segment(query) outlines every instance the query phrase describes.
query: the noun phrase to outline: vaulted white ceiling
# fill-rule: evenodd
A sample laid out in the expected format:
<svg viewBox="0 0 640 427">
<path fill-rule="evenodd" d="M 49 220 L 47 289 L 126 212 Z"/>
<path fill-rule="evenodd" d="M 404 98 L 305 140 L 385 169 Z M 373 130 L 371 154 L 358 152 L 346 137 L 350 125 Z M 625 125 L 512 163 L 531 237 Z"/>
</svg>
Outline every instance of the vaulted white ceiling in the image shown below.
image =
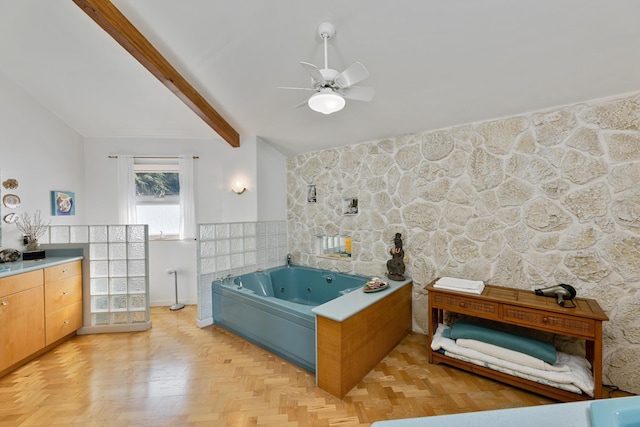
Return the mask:
<svg viewBox="0 0 640 427">
<path fill-rule="evenodd" d="M 304 0 L 112 0 L 116 6 L 241 135 L 258 135 L 288 155 L 527 112 L 640 90 L 640 24 L 640 3 L 635 0 L 462 0 L 452 1 L 414 0 L 326 0 L 321 2 Z M 0 0 L 0 70 L 83 136 L 203 138 L 218 136 L 70 0 Z M 306 108 L 292 108 L 309 96 L 309 92 L 278 90 L 276 86 L 308 86 L 310 82 L 299 61 L 323 65 L 323 47 L 315 28 L 323 21 L 333 22 L 338 33 L 329 43 L 329 66 L 340 71 L 356 61 L 362 62 L 372 75 L 361 85 L 374 86 L 377 94 L 371 103 L 348 101 L 344 111 L 326 116 Z"/>
</svg>

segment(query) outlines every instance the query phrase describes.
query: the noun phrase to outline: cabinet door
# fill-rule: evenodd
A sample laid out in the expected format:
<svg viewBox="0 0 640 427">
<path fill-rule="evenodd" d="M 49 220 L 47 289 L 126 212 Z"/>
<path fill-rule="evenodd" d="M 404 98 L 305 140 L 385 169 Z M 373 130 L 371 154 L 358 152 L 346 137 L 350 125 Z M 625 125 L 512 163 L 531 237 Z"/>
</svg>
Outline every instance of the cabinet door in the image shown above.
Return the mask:
<svg viewBox="0 0 640 427">
<path fill-rule="evenodd" d="M 44 301 L 43 285 L 6 296 L 0 298 L 0 371 L 18 362 L 43 348 L 45 344 Z"/>
</svg>

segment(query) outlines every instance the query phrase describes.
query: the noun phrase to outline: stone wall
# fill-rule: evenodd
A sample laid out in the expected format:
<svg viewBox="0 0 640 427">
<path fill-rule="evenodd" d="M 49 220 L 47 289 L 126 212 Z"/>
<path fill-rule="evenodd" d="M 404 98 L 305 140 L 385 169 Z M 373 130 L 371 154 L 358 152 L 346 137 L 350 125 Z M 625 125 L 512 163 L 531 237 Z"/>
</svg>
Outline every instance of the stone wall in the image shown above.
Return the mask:
<svg viewBox="0 0 640 427">
<path fill-rule="evenodd" d="M 384 276 L 395 232 L 402 233 L 407 259 L 407 274 L 414 279 L 413 299 L 414 331 L 425 332 L 427 327 L 426 296 L 421 288 L 437 276 L 456 276 L 510 287 L 530 289 L 564 283 L 574 286 L 581 297 L 596 298 L 611 320 L 604 323 L 604 382 L 640 394 L 640 96 L 590 102 L 558 109 L 343 147 L 291 157 L 287 163 L 288 245 L 295 263 L 373 276 Z M 339 235 L 352 236 L 352 258 L 339 260 L 316 256 L 316 235 Z M 358 197 L 358 215 L 343 215 L 342 199 Z M 307 203 L 307 188 L 316 184 L 317 203 Z"/>
</svg>

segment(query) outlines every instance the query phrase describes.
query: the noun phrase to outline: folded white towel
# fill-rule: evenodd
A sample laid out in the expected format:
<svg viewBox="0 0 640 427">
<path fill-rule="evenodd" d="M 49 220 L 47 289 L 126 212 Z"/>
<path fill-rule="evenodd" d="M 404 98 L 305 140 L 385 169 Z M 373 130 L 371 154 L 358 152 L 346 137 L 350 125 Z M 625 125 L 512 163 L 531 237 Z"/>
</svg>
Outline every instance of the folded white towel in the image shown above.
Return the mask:
<svg viewBox="0 0 640 427">
<path fill-rule="evenodd" d="M 460 292 L 481 295 L 484 289 L 484 284 L 483 284 L 479 287 L 475 289 L 467 288 L 462 288 L 453 286 L 441 285 L 437 283 L 435 285 L 434 283 L 434 288 L 450 290 Z"/>
<path fill-rule="evenodd" d="M 554 381 L 560 383 L 568 383 L 573 384 L 581 389 L 590 396 L 593 396 L 594 386 L 594 381 L 589 362 L 585 358 L 561 352 L 557 352 L 558 360 L 557 365 L 569 365 L 570 371 L 566 372 L 558 372 L 541 370 L 510 362 L 490 356 L 468 348 L 461 347 L 452 339 L 446 338 L 442 335 L 447 326 L 439 324 L 435 333 L 431 344 L 431 348 L 436 351 L 441 349 L 479 361 L 477 364 L 481 366 L 490 367 L 486 364 L 494 365 L 547 380 Z"/>
<path fill-rule="evenodd" d="M 537 369 L 548 371 L 565 372 L 570 371 L 569 365 L 556 363 L 552 365 L 542 360 L 526 354 L 488 343 L 472 339 L 466 339 L 458 338 L 455 343 L 461 347 L 471 349 L 487 355 L 495 357 L 502 360 Z"/>
<path fill-rule="evenodd" d="M 484 288 L 484 283 L 481 281 L 476 281 L 464 279 L 448 277 L 441 277 L 436 283 L 436 284 L 449 287 L 450 288 L 466 289 L 470 289 L 475 290 Z"/>
</svg>

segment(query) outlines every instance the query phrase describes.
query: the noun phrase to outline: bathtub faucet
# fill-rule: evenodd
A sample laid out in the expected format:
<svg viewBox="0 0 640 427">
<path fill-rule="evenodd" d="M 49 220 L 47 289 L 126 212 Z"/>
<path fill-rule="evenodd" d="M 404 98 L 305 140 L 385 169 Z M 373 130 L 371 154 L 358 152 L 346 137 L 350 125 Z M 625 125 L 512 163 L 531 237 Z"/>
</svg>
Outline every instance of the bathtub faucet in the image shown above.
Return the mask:
<svg viewBox="0 0 640 427">
<path fill-rule="evenodd" d="M 291 265 L 291 253 L 287 254 L 286 261 L 286 265 L 288 269 Z"/>
</svg>

